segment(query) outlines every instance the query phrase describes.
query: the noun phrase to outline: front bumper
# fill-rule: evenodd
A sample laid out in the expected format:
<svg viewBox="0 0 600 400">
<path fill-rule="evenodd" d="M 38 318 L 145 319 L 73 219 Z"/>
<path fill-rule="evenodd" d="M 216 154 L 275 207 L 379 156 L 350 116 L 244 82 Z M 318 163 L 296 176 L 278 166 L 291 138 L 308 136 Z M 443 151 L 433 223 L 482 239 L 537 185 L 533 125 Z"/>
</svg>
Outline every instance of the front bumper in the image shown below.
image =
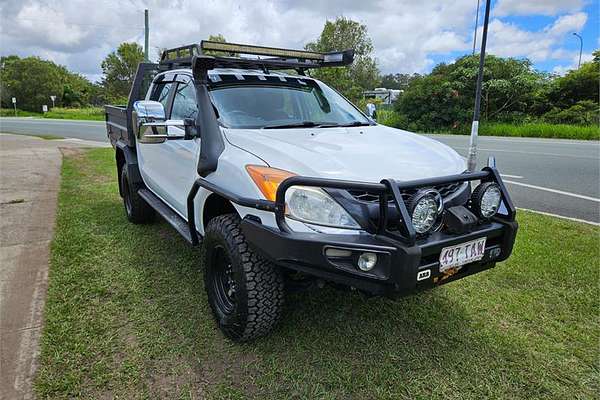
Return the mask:
<svg viewBox="0 0 600 400">
<path fill-rule="evenodd" d="M 441 232 L 437 232 L 422 240 L 410 245 L 384 235 L 371 234 L 341 235 L 314 233 L 283 232 L 277 229 L 265 226 L 252 218 L 245 218 L 241 224 L 246 238 L 257 252 L 266 258 L 284 267 L 318 277 L 324 280 L 357 288 L 375 295 L 404 295 L 431 288 L 494 267 L 496 262 L 506 259 L 511 253 L 517 230 L 517 223 L 504 221 L 498 219 L 479 226 L 469 233 L 461 235 L 452 235 Z M 480 261 L 462 266 L 462 268 L 443 273 L 439 271 L 439 254 L 443 248 L 486 236 L 485 257 Z M 378 256 L 378 262 L 370 272 L 364 272 L 356 268 L 356 259 L 362 252 L 375 252 Z M 327 248 L 349 250 L 353 256 L 342 258 L 326 256 Z M 429 277 L 417 281 L 417 275 Z M 429 269 L 430 273 L 418 274 Z"/>
<path fill-rule="evenodd" d="M 494 267 L 496 262 L 506 259 L 511 253 L 518 226 L 515 220 L 516 210 L 495 166 L 491 163 L 480 171 L 442 177 L 401 182 L 386 178 L 379 183 L 369 183 L 295 176 L 285 179 L 278 187 L 275 201 L 242 198 L 222 189 L 202 178 L 195 182 L 194 187 L 203 187 L 239 205 L 275 213 L 276 228 L 263 225 L 257 216 L 247 215 L 241 223 L 246 238 L 255 249 L 266 258 L 282 266 L 330 281 L 346 285 L 378 295 L 406 294 L 449 282 Z M 479 220 L 463 229 L 453 231 L 466 233 L 450 233 L 452 229 L 446 229 L 423 236 L 417 235 L 412 224 L 403 195 L 405 191 L 473 181 L 497 183 L 501 192 L 501 208 L 491 221 Z M 360 234 L 334 234 L 294 232 L 286 222 L 285 192 L 292 186 L 307 186 L 346 191 L 357 190 L 372 193 L 377 199 L 377 207 L 366 207 L 358 202 L 341 198 L 335 198 L 356 220 L 363 230 Z M 439 256 L 443 248 L 471 241 L 486 236 L 486 246 L 483 259 L 442 273 L 439 268 Z M 358 256 L 364 252 L 377 253 L 378 263 L 368 273 L 356 268 Z M 188 199 L 189 220 L 193 221 L 193 197 L 191 193 Z M 334 258 L 328 248 L 334 248 L 337 254 Z"/>
</svg>

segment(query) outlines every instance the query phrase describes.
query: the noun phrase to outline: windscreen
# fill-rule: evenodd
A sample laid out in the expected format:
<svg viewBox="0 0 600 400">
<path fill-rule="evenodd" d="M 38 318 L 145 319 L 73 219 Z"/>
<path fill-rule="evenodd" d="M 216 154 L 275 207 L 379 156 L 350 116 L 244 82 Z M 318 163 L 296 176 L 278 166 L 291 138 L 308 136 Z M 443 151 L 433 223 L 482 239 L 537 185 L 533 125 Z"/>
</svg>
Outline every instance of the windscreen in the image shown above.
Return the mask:
<svg viewBox="0 0 600 400">
<path fill-rule="evenodd" d="M 307 126 L 340 126 L 367 125 L 372 123 L 351 104 L 339 94 L 325 85 L 306 79 L 293 82 L 277 83 L 273 82 L 255 83 L 241 83 L 226 85 L 217 85 L 212 87 L 210 92 L 213 103 L 218 112 L 220 123 L 229 128 L 287 128 Z"/>
</svg>

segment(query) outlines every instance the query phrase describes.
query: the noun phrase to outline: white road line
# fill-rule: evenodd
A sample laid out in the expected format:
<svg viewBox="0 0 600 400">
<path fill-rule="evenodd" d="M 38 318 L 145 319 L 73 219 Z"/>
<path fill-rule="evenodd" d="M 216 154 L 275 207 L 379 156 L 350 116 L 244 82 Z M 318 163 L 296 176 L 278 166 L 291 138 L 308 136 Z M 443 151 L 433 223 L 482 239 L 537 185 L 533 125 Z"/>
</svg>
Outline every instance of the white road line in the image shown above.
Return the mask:
<svg viewBox="0 0 600 400">
<path fill-rule="evenodd" d="M 486 141 L 491 142 L 523 143 L 546 144 L 574 145 L 585 146 L 600 146 L 600 142 L 592 140 L 587 141 L 585 140 L 563 139 L 535 138 L 519 138 L 511 137 L 511 138 L 483 136 L 479 136 L 478 138 L 482 143 Z M 468 135 L 439 135 L 431 134 L 426 136 L 428 136 L 435 139 L 437 137 L 441 139 L 455 139 L 468 141 L 469 137 Z"/>
<path fill-rule="evenodd" d="M 507 183 L 515 185 L 549 192 L 582 199 L 596 202 L 600 203 L 600 199 L 598 198 L 573 193 L 554 189 L 534 185 L 526 184 L 526 183 L 504 180 L 504 183 Z"/>
<path fill-rule="evenodd" d="M 518 210 L 521 210 L 535 213 L 544 215 L 558 218 L 577 222 L 584 223 L 596 226 L 600 226 L 600 223 L 595 222 L 576 218 L 564 216 L 556 214 L 541 211 L 529 209 L 525 208 L 517 207 Z"/>
<path fill-rule="evenodd" d="M 504 177 L 516 179 L 520 179 L 524 178 L 523 176 L 513 175 L 505 174 L 501 174 L 501 177 Z"/>
<path fill-rule="evenodd" d="M 483 151 L 487 151 L 492 153 L 497 152 L 503 152 L 519 154 L 525 154 L 531 156 L 547 156 L 562 157 L 584 159 L 592 159 L 597 160 L 600 158 L 600 154 L 598 157 L 593 157 L 575 154 L 568 154 L 552 153 L 542 152 L 520 151 L 500 149 L 479 148 L 478 150 Z M 455 149 L 468 150 L 467 147 L 450 146 Z"/>
</svg>

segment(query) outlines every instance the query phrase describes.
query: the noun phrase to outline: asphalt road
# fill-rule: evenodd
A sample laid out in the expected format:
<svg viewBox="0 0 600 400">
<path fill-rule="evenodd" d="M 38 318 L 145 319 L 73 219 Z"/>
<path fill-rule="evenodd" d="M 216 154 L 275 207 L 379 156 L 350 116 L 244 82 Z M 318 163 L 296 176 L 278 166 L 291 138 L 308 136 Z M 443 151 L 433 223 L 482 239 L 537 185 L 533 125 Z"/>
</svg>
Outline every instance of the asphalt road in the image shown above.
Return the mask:
<svg viewBox="0 0 600 400">
<path fill-rule="evenodd" d="M 484 166 L 489 155 L 495 155 L 498 168 L 501 172 L 517 207 L 539 211 L 600 224 L 600 146 L 599 142 L 547 139 L 486 137 L 479 137 L 479 165 Z M 104 122 L 17 118 L 0 118 L 0 131 L 5 132 L 40 135 L 45 134 L 96 141 L 107 141 Z M 468 136 L 431 135 L 435 139 L 447 144 L 463 155 L 467 154 Z"/>
</svg>

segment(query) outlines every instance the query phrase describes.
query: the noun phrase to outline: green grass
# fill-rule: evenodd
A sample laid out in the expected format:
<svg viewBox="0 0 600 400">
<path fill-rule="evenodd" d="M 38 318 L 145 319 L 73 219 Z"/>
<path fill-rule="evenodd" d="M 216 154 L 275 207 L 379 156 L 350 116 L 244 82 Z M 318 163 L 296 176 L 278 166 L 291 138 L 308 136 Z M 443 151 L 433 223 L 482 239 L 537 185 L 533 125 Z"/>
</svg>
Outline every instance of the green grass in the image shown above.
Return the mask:
<svg viewBox="0 0 600 400">
<path fill-rule="evenodd" d="M 37 137 L 46 140 L 58 140 L 63 139 L 65 138 L 57 135 L 47 134 L 41 134 L 39 135 L 29 135 L 32 136 Z"/>
<path fill-rule="evenodd" d="M 294 398 L 351 399 L 599 399 L 599 259 L 599 228 L 519 211 L 520 230 L 513 256 L 497 268 L 425 293 L 395 301 L 328 289 L 288 296 L 283 322 L 271 336 L 250 344 L 238 345 L 225 340 L 213 323 L 203 288 L 199 250 L 191 248 L 164 223 L 142 226 L 127 223 L 117 190 L 113 151 L 99 148 L 64 159 L 56 232 L 51 248 L 51 264 L 39 369 L 35 387 L 39 398 L 249 398 L 272 399 Z"/>
<path fill-rule="evenodd" d="M 57 140 L 66 139 L 63 137 L 58 135 L 50 134 L 34 134 L 30 133 L 14 132 L 4 131 L 4 130 L 0 132 L 1 133 L 6 134 L 19 135 L 35 137 L 46 140 Z"/>
<path fill-rule="evenodd" d="M 15 110 L 11 108 L 0 108 L 0 117 L 15 117 Z M 32 112 L 23 110 L 17 109 L 17 113 L 16 116 L 19 117 L 41 116 L 41 113 Z"/>
<path fill-rule="evenodd" d="M 584 126 L 561 124 L 535 123 L 519 124 L 494 123 L 481 122 L 478 135 L 487 136 L 533 137 L 540 138 L 554 138 L 567 139 L 590 140 L 600 140 L 600 127 L 596 126 Z M 388 110 L 382 110 L 378 112 L 378 122 L 381 124 L 398 128 L 410 130 L 406 128 L 405 124 L 396 112 Z M 470 126 L 462 126 L 461 128 L 455 129 L 447 129 L 435 131 L 418 132 L 421 133 L 430 133 L 449 134 L 470 135 Z"/>
<path fill-rule="evenodd" d="M 101 107 L 75 108 L 63 108 L 57 107 L 52 109 L 43 116 L 46 118 L 60 119 L 81 120 L 94 120 L 103 121 L 105 118 L 104 113 L 104 109 Z"/>
<path fill-rule="evenodd" d="M 104 109 L 100 107 L 72 108 L 55 107 L 50 109 L 47 113 L 40 113 L 27 111 L 17 110 L 17 117 L 33 117 L 57 119 L 82 120 L 92 120 L 103 121 L 105 118 L 104 113 Z M 0 117 L 14 117 L 14 110 L 8 109 L 0 109 Z"/>
</svg>

